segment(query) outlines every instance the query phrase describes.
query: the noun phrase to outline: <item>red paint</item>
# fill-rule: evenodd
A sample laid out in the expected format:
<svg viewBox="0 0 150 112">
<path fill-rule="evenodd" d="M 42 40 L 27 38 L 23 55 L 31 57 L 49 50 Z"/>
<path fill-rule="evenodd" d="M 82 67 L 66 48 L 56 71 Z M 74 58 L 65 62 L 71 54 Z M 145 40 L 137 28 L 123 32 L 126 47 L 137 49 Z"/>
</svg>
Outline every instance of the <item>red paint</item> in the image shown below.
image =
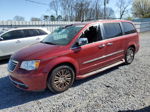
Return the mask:
<svg viewBox="0 0 150 112">
<path fill-rule="evenodd" d="M 11 76 L 16 79 L 22 82 L 29 87 L 29 88 L 25 90 L 31 91 L 42 90 L 46 88 L 47 86 L 46 84 L 48 76 L 52 69 L 60 64 L 65 63 L 69 63 L 73 65 L 75 69 L 76 73 L 76 78 L 80 80 L 80 76 L 85 74 L 103 67 L 112 63 L 123 59 L 125 54 L 125 52 L 129 46 L 135 46 L 136 50 L 136 53 L 139 49 L 139 38 L 138 33 L 135 33 L 119 37 L 106 40 L 104 40 L 94 43 L 82 46 L 81 48 L 75 49 L 71 49 L 71 47 L 75 42 L 77 39 L 81 34 L 89 25 L 97 23 L 118 22 L 128 22 L 130 21 L 117 20 L 113 20 L 111 21 L 100 21 L 88 23 L 73 39 L 69 44 L 65 46 L 51 45 L 40 43 L 28 47 L 23 49 L 12 56 L 11 58 L 15 60 L 19 61 L 19 63 L 16 68 L 14 72 L 10 73 Z M 38 69 L 33 71 L 28 71 L 20 69 L 20 63 L 25 60 L 37 60 L 35 59 L 42 60 Z M 119 53 L 115 55 L 99 60 L 90 63 L 84 64 L 83 63 L 89 60 L 111 54 L 112 53 L 120 50 L 124 50 L 124 52 Z M 114 45 L 112 46 L 103 48 L 99 48 L 98 46 L 104 44 L 111 43 L 111 41 Z"/>
</svg>

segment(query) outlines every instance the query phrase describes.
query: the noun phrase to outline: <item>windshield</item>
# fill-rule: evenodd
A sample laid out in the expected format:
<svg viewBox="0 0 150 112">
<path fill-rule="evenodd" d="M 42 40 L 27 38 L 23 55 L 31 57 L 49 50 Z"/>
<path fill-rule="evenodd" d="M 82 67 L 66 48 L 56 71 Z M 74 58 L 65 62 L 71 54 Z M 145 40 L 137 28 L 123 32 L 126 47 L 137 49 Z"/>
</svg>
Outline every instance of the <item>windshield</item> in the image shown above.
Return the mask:
<svg viewBox="0 0 150 112">
<path fill-rule="evenodd" d="M 4 30 L 0 30 L 0 34 L 4 33 Z"/>
<path fill-rule="evenodd" d="M 1 29 L 0 31 L 0 35 L 1 34 L 9 30 L 10 29 Z"/>
<path fill-rule="evenodd" d="M 79 26 L 71 25 L 69 26 L 61 27 L 55 30 L 42 41 L 44 43 L 56 45 L 67 45 L 74 37 L 84 26 L 83 25 L 81 26 L 77 25 Z"/>
</svg>

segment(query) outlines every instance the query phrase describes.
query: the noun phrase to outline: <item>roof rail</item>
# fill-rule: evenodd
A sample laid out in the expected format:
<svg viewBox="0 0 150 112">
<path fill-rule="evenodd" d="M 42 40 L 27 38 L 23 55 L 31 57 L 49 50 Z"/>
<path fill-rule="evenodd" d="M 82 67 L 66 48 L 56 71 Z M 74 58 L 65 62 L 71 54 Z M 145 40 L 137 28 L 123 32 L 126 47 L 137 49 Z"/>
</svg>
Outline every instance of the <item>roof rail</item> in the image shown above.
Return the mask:
<svg viewBox="0 0 150 112">
<path fill-rule="evenodd" d="M 84 20 L 84 19 L 80 21 L 83 22 L 88 21 L 92 21 L 105 20 L 122 20 L 119 18 L 105 18 L 101 17 L 101 18 L 92 19 L 88 19 Z"/>
</svg>

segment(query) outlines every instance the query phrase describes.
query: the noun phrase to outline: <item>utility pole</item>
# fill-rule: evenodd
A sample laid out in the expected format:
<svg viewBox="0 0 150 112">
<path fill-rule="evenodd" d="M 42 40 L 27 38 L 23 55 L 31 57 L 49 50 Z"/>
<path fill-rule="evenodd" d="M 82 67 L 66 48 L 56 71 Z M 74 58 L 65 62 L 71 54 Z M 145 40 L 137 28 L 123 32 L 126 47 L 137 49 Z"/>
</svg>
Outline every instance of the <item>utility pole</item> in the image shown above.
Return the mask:
<svg viewBox="0 0 150 112">
<path fill-rule="evenodd" d="M 104 0 L 104 19 L 107 19 L 106 14 L 106 6 L 109 2 L 109 0 Z"/>
</svg>

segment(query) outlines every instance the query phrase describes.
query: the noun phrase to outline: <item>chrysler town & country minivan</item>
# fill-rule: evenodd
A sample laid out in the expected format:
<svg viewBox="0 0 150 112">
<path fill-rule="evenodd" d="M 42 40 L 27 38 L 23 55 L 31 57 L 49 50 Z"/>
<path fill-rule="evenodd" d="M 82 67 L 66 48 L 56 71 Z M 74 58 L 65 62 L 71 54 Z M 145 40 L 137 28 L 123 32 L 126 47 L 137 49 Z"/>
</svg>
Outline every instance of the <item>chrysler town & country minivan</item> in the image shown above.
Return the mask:
<svg viewBox="0 0 150 112">
<path fill-rule="evenodd" d="M 10 79 L 13 84 L 17 87 L 24 90 L 30 91 L 34 91 L 43 90 L 49 88 L 53 92 L 57 93 L 62 92 L 68 89 L 73 83 L 77 79 L 82 79 L 98 73 L 109 68 L 117 65 L 123 63 L 127 64 L 131 64 L 137 51 L 139 50 L 139 35 L 131 21 L 121 20 L 102 20 L 100 21 L 68 25 L 68 26 L 58 28 L 39 43 L 23 49 L 12 55 L 9 61 L 8 68 L 10 75 Z"/>
</svg>

